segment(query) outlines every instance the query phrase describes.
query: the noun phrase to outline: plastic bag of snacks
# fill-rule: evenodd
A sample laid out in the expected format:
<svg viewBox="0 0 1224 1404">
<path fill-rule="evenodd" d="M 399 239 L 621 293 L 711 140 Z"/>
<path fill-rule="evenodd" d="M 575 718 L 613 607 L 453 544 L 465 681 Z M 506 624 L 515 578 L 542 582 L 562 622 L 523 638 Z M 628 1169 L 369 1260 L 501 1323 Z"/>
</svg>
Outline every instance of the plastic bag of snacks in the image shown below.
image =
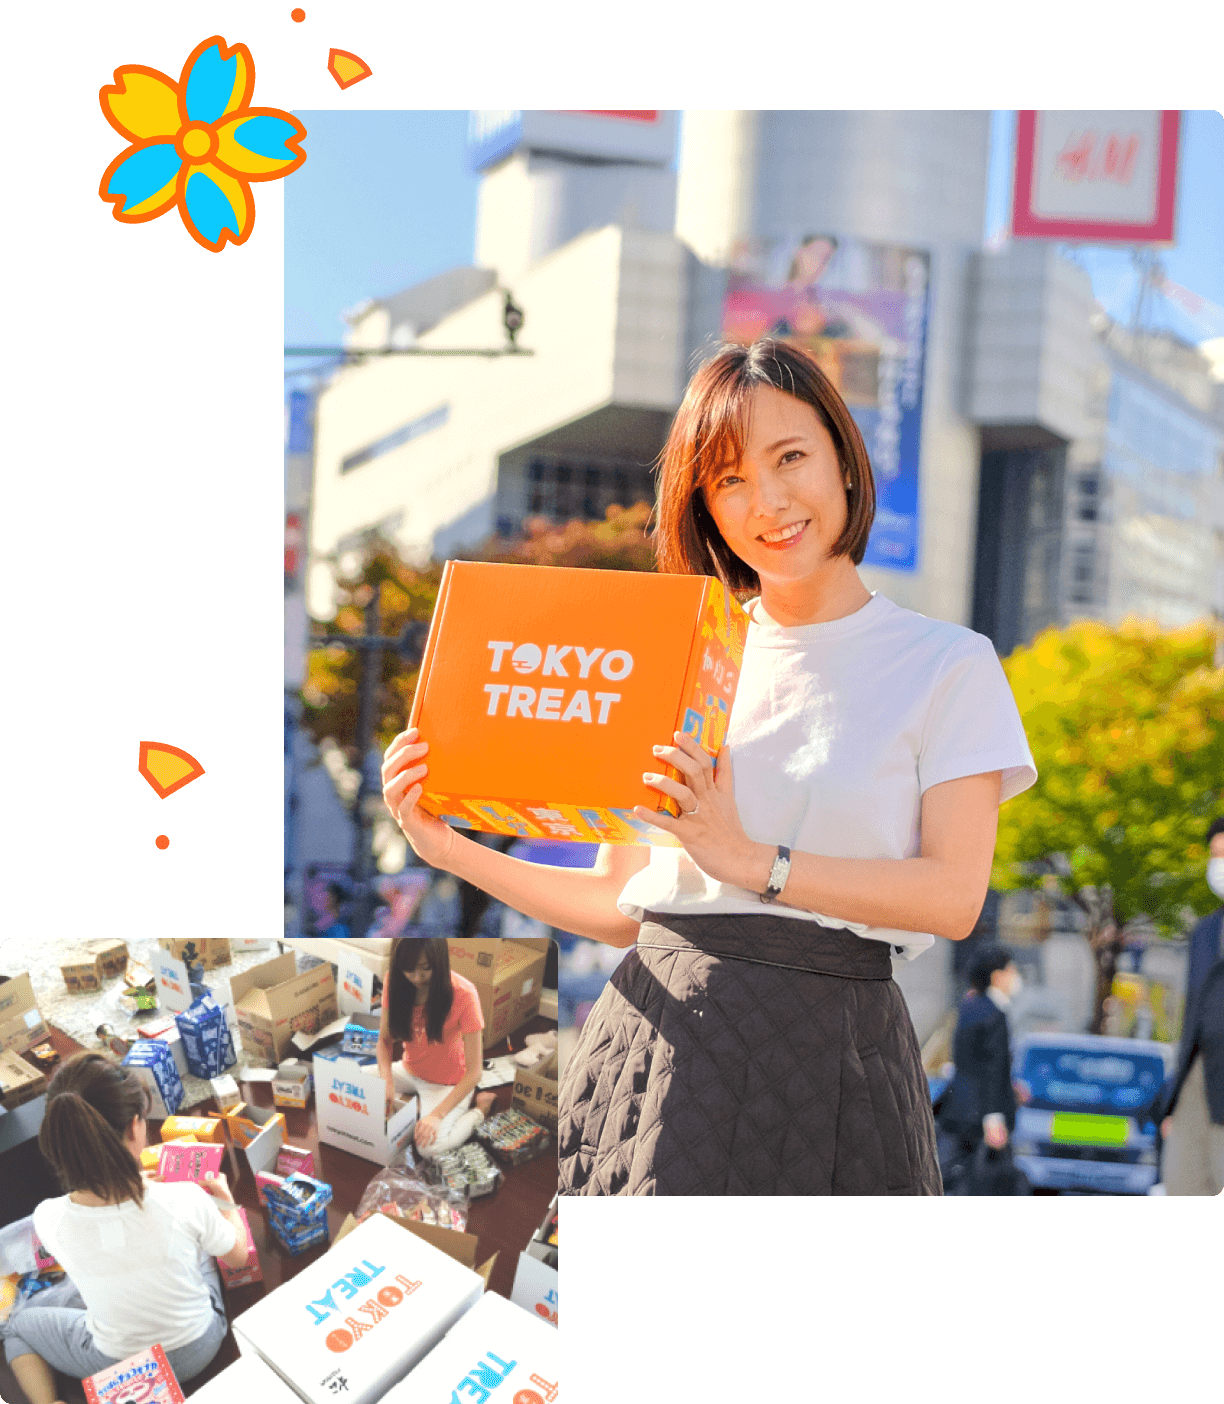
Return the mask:
<svg viewBox="0 0 1224 1404">
<path fill-rule="evenodd" d="M 381 1170 L 369 1181 L 354 1216 L 359 1223 L 375 1213 L 398 1215 L 404 1218 L 461 1230 L 466 1229 L 469 1198 L 466 1190 L 442 1184 L 430 1185 L 405 1166 L 390 1166 Z"/>
<path fill-rule="evenodd" d="M 546 1129 L 515 1109 L 507 1109 L 486 1119 L 473 1133 L 490 1148 L 495 1156 L 505 1164 L 515 1165 L 534 1159 L 550 1145 L 550 1138 Z"/>
<path fill-rule="evenodd" d="M 423 1164 L 422 1174 L 431 1184 L 440 1184 L 450 1189 L 466 1193 L 471 1198 L 483 1197 L 494 1193 L 503 1176 L 485 1148 L 474 1141 L 470 1141 Z"/>
</svg>

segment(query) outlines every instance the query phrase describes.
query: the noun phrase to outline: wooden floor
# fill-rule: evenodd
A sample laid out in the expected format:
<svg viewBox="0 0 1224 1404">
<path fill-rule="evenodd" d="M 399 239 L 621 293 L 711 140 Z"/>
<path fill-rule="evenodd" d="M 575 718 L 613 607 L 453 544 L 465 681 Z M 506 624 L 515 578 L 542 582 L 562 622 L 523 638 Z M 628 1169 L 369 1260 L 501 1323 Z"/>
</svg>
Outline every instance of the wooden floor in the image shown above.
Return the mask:
<svg viewBox="0 0 1224 1404">
<path fill-rule="evenodd" d="M 542 1219 L 557 1188 L 556 1140 L 544 1155 L 524 1165 L 503 1168 L 503 1180 L 493 1195 L 472 1202 L 467 1230 L 478 1237 L 478 1264 L 497 1254 L 489 1282 L 489 1289 L 509 1297 L 519 1256 Z M 269 1292 L 319 1258 L 326 1249 L 317 1248 L 294 1258 L 286 1254 L 270 1233 L 245 1157 L 230 1146 L 227 1150 L 226 1172 L 235 1200 L 246 1209 L 263 1272 L 264 1282 L 227 1291 L 227 1315 L 231 1321 Z M 367 1184 L 380 1167 L 333 1146 L 318 1144 L 313 1097 L 307 1110 L 285 1109 L 289 1144 L 310 1149 L 315 1156 L 315 1176 L 333 1187 L 333 1201 L 327 1214 L 333 1236 L 348 1214 L 354 1211 Z M 485 1050 L 487 1058 L 522 1049 L 525 1035 L 556 1028 L 555 1021 L 537 1017 L 520 1027 L 509 1040 Z M 239 1357 L 231 1330 L 209 1369 L 183 1388 L 188 1396 Z M 25 1404 L 25 1398 L 6 1363 L 0 1360 L 0 1399 Z M 272 1106 L 270 1087 L 265 1083 L 242 1084 L 243 1096 L 255 1105 Z M 84 1404 L 85 1396 L 79 1383 L 60 1377 L 61 1398 L 68 1404 Z M 511 1086 L 496 1089 L 496 1110 L 510 1106 Z M 184 1114 L 205 1114 L 216 1108 L 210 1102 L 179 1110 Z M 60 1034 L 54 1041 L 59 1052 L 65 1053 L 77 1046 Z M 62 1192 L 51 1177 L 36 1199 Z M 159 1124 L 151 1121 L 149 1140 L 156 1141 Z"/>
</svg>

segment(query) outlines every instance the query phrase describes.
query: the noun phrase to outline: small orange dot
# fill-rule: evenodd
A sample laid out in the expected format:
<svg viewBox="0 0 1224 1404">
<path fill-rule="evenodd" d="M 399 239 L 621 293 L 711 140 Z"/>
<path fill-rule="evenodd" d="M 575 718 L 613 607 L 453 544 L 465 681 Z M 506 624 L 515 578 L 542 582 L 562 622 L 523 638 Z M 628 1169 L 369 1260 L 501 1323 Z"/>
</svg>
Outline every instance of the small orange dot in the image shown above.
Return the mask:
<svg viewBox="0 0 1224 1404">
<path fill-rule="evenodd" d="M 304 21 L 305 17 L 305 11 L 300 8 L 296 8 L 291 11 L 291 19 L 296 23 L 300 23 Z"/>
<path fill-rule="evenodd" d="M 155 841 L 157 848 L 161 850 L 168 848 L 170 840 L 167 835 L 159 835 Z"/>
</svg>

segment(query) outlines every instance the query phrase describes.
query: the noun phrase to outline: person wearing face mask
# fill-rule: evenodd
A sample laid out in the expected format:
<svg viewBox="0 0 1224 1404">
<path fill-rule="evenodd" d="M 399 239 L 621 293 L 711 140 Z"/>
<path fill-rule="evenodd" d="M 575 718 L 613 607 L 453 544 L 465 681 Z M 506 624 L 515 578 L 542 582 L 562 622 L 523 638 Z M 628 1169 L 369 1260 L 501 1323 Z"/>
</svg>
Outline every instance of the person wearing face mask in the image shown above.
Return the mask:
<svg viewBox="0 0 1224 1404">
<path fill-rule="evenodd" d="M 1198 922 L 1191 933 L 1184 1022 L 1178 1051 L 1177 1068 L 1164 1108 L 1163 1182 L 1168 1195 L 1217 1195 L 1224 1191 L 1224 904 Z M 1206 833 L 1209 851 L 1206 879 L 1212 891 L 1224 900 L 1224 815 L 1214 820 Z"/>
<path fill-rule="evenodd" d="M 942 1175 L 947 1186 L 967 1186 L 983 1145 L 993 1152 L 1003 1152 L 1015 1123 L 1016 1099 L 1011 1078 L 1011 1054 L 1007 1011 L 1023 984 L 1008 948 L 993 942 L 975 953 L 969 969 L 970 989 L 960 1003 L 953 1047 L 954 1077 L 943 1097 L 937 1122 L 937 1137 Z M 981 1192 L 969 1187 L 965 1192 Z"/>
</svg>

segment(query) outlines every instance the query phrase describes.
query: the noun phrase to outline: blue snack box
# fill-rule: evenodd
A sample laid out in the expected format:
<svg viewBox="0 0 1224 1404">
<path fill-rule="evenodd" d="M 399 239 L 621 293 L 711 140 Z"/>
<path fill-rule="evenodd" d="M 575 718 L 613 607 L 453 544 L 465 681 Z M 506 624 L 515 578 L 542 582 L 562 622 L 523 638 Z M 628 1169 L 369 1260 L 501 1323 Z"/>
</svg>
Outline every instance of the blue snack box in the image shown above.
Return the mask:
<svg viewBox="0 0 1224 1404">
<path fill-rule="evenodd" d="M 328 1241 L 327 1207 L 332 1202 L 332 1190 L 329 1185 L 298 1172 L 285 1177 L 281 1185 L 265 1185 L 265 1197 L 270 1227 L 281 1245 L 293 1256 Z"/>
<path fill-rule="evenodd" d="M 176 1016 L 175 1021 L 180 1033 L 183 1048 L 189 1071 L 195 1076 L 207 1079 L 217 1076 L 236 1061 L 232 1039 L 226 1020 L 225 1011 L 210 994 L 204 994 L 193 1002 L 186 1011 Z"/>
<path fill-rule="evenodd" d="M 153 1098 L 149 1116 L 154 1119 L 162 1119 L 177 1112 L 184 1099 L 184 1089 L 172 1050 L 168 1044 L 159 1040 L 137 1040 L 123 1059 L 122 1065 L 131 1069 L 146 1084 Z"/>
<path fill-rule="evenodd" d="M 372 1029 L 366 1024 L 351 1019 L 346 1025 L 341 1046 L 344 1055 L 363 1057 L 372 1056 L 376 1058 L 379 1039 L 379 1030 L 377 1025 Z"/>
</svg>

